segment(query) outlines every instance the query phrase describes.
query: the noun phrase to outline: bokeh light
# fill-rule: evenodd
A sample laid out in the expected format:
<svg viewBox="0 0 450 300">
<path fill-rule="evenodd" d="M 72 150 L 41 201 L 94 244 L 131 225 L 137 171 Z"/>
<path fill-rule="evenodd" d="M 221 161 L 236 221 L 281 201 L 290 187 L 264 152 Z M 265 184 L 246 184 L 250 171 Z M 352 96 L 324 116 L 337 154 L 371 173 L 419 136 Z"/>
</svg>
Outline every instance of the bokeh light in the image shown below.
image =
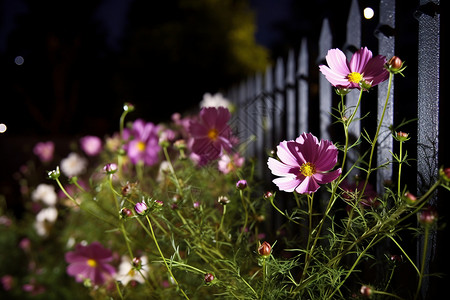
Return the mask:
<svg viewBox="0 0 450 300">
<path fill-rule="evenodd" d="M 370 19 L 374 17 L 374 10 L 372 8 L 368 7 L 366 7 L 363 12 L 365 20 L 366 19 Z"/>
<path fill-rule="evenodd" d="M 2 133 L 6 132 L 7 128 L 7 126 L 5 124 L 1 123 L 0 124 L 0 133 Z"/>
</svg>

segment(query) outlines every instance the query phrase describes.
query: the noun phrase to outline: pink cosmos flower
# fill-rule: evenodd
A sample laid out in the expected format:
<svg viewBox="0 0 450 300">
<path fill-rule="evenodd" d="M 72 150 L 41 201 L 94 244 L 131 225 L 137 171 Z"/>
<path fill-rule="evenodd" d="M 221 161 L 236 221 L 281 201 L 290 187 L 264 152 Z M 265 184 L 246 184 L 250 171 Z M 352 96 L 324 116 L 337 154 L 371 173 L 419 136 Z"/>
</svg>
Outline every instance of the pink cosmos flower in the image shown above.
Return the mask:
<svg viewBox="0 0 450 300">
<path fill-rule="evenodd" d="M 38 156 L 41 161 L 44 162 L 48 162 L 52 160 L 53 159 L 54 151 L 54 143 L 50 141 L 46 141 L 48 142 L 40 142 L 35 145 L 33 149 L 33 153 Z"/>
<path fill-rule="evenodd" d="M 233 171 L 234 171 L 242 166 L 245 160 L 245 158 L 240 156 L 239 153 L 236 153 L 232 156 L 231 156 L 227 154 L 222 155 L 219 161 L 218 162 L 218 168 L 222 173 L 227 174 Z"/>
<path fill-rule="evenodd" d="M 273 174 L 280 177 L 273 180 L 280 190 L 290 192 L 296 191 L 301 194 L 317 192 L 320 184 L 329 183 L 336 179 L 341 173 L 341 169 L 330 171 L 337 162 L 338 150 L 330 141 L 321 139 L 320 143 L 315 136 L 309 133 L 304 133 L 294 141 L 283 141 L 277 147 L 277 155 L 279 160 L 272 158 L 268 158 L 268 166 Z"/>
<path fill-rule="evenodd" d="M 386 57 L 379 55 L 373 57 L 371 51 L 364 47 L 354 53 L 349 63 L 344 53 L 338 49 L 329 49 L 326 59 L 328 66 L 322 65 L 319 66 L 320 71 L 324 74 L 327 80 L 334 86 L 338 88 L 352 89 L 356 88 L 360 89 L 360 82 L 370 86 L 375 86 L 384 81 L 390 76 L 384 66 L 386 63 Z"/>
<path fill-rule="evenodd" d="M 80 144 L 83 151 L 89 156 L 95 156 L 99 154 L 102 150 L 102 141 L 99 137 L 95 136 L 85 136 L 80 139 Z"/>
<path fill-rule="evenodd" d="M 114 267 L 107 263 L 112 261 L 113 257 L 111 251 L 105 248 L 98 242 L 94 242 L 86 246 L 80 244 L 76 245 L 75 251 L 67 252 L 64 259 L 70 264 L 67 268 L 67 273 L 75 278 L 77 282 L 81 282 L 87 279 L 89 279 L 93 285 L 101 285 L 114 276 L 116 272 Z"/>
<path fill-rule="evenodd" d="M 159 160 L 158 154 L 160 150 L 158 132 L 158 126 L 157 126 L 150 122 L 147 123 L 140 119 L 138 119 L 133 123 L 131 131 L 128 129 L 124 130 L 123 138 L 127 140 L 132 137 L 132 138 L 124 147 L 127 152 L 128 156 L 133 164 L 138 164 L 136 163 L 142 162 L 146 165 L 152 165 L 156 164 Z"/>
<path fill-rule="evenodd" d="M 205 162 L 219 158 L 223 151 L 230 151 L 232 147 L 232 144 L 230 140 L 231 136 L 231 129 L 227 123 L 231 117 L 229 110 L 223 107 L 213 108 L 215 107 L 209 107 L 207 108 L 203 108 L 200 112 L 200 119 L 195 121 L 190 121 L 189 132 L 193 139 L 191 148 L 192 152 L 200 156 L 200 161 Z"/>
</svg>

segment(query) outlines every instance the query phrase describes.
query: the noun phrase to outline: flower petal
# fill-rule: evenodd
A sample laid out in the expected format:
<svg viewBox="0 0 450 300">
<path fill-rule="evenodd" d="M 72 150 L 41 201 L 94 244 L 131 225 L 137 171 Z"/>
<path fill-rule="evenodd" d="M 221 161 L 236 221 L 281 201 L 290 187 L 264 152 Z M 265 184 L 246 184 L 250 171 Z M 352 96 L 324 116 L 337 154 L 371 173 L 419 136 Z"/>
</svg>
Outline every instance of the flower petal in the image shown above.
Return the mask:
<svg viewBox="0 0 450 300">
<path fill-rule="evenodd" d="M 291 167 L 293 166 L 287 165 L 273 158 L 269 158 L 267 164 L 273 175 L 280 176 L 286 176 L 290 174 L 292 174 L 292 177 L 295 177 L 295 174 L 293 174 L 289 171 L 293 168 Z"/>
<path fill-rule="evenodd" d="M 376 55 L 378 56 L 373 57 L 367 64 L 363 71 L 364 75 L 364 79 L 368 81 L 372 81 L 372 86 L 375 86 L 384 81 L 388 79 L 389 75 L 389 72 L 385 69 L 384 65 L 386 64 L 386 59 L 385 57 L 381 55 Z"/>
<path fill-rule="evenodd" d="M 336 48 L 337 49 L 332 49 L 328 50 L 326 57 L 325 57 L 328 65 L 331 70 L 337 75 L 339 75 L 345 78 L 350 72 L 351 74 L 350 68 L 349 70 L 347 59 L 345 55 L 341 50 Z"/>
<path fill-rule="evenodd" d="M 305 178 L 296 189 L 295 189 L 297 193 L 303 194 L 316 192 L 319 188 L 320 187 L 312 176 L 307 176 L 309 177 L 305 177 Z"/>
<path fill-rule="evenodd" d="M 340 168 L 338 169 L 330 172 L 324 173 L 317 173 L 313 175 L 313 176 L 318 183 L 321 184 L 325 184 L 333 181 L 337 179 L 341 173 L 341 169 Z"/>
<path fill-rule="evenodd" d="M 281 177 L 273 180 L 273 183 L 276 184 L 281 191 L 292 192 L 293 192 L 298 185 L 301 184 L 301 181 L 295 177 Z"/>
<path fill-rule="evenodd" d="M 301 158 L 298 155 L 298 151 L 295 147 L 296 142 L 288 141 L 282 141 L 277 147 L 277 155 L 282 162 L 292 167 L 296 167 L 300 166 L 303 162 Z"/>
<path fill-rule="evenodd" d="M 348 72 L 345 76 L 340 73 L 335 71 L 324 65 L 320 65 L 322 66 L 319 66 L 319 69 L 326 78 L 333 86 L 341 88 L 347 88 L 351 85 L 347 78 Z"/>
<path fill-rule="evenodd" d="M 353 54 L 349 65 L 351 72 L 356 72 L 362 74 L 366 65 L 368 62 L 372 57 L 372 52 L 366 47 L 364 47 L 357 51 Z"/>
</svg>

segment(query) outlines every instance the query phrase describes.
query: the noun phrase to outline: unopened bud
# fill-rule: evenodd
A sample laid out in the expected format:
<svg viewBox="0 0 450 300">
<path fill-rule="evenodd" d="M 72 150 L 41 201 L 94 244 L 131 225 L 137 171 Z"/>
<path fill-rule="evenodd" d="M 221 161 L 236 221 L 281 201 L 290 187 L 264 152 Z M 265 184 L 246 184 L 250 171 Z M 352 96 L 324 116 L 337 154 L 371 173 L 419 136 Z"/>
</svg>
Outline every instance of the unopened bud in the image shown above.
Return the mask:
<svg viewBox="0 0 450 300">
<path fill-rule="evenodd" d="M 204 278 L 204 282 L 207 284 L 209 284 L 213 282 L 215 278 L 213 274 L 209 273 L 205 274 Z"/>
<path fill-rule="evenodd" d="M 438 214 L 434 207 L 429 206 L 420 212 L 418 214 L 418 219 L 420 223 L 427 226 L 432 225 L 435 223 L 438 217 Z"/>
<path fill-rule="evenodd" d="M 239 180 L 236 184 L 237 189 L 244 190 L 246 188 L 247 188 L 248 185 L 246 180 Z"/>
<path fill-rule="evenodd" d="M 123 109 L 126 112 L 130 112 L 134 111 L 135 107 L 133 104 L 126 102 L 125 104 L 124 102 Z"/>
<path fill-rule="evenodd" d="M 138 202 L 135 206 L 134 208 L 137 214 L 143 215 L 147 211 L 148 207 L 145 202 Z"/>
<path fill-rule="evenodd" d="M 395 56 L 394 56 L 389 60 L 388 64 L 392 67 L 391 68 L 398 70 L 402 67 L 403 63 L 401 59 L 399 57 Z"/>
<path fill-rule="evenodd" d="M 366 297 L 370 297 L 371 296 L 373 292 L 371 287 L 364 285 L 362 285 L 360 291 L 361 294 Z"/>
<path fill-rule="evenodd" d="M 225 196 L 219 196 L 218 199 L 218 203 L 222 205 L 226 205 L 231 201 Z"/>
<path fill-rule="evenodd" d="M 124 219 L 128 218 L 132 216 L 132 211 L 130 209 L 126 208 L 122 208 L 120 211 L 120 216 Z"/>
<path fill-rule="evenodd" d="M 258 252 L 262 257 L 267 258 L 270 256 L 271 252 L 272 249 L 270 244 L 265 241 L 265 242 L 258 247 Z"/>
<path fill-rule="evenodd" d="M 416 203 L 417 199 L 417 197 L 413 194 L 409 192 L 407 192 L 404 194 L 404 198 L 408 204 L 412 205 Z"/>
<path fill-rule="evenodd" d="M 48 172 L 48 176 L 49 178 L 54 180 L 58 179 L 60 175 L 60 170 L 58 165 L 56 168 L 57 169 Z"/>
<path fill-rule="evenodd" d="M 273 193 L 270 191 L 266 191 L 263 196 L 264 199 L 267 200 L 272 198 L 273 197 Z"/>
</svg>

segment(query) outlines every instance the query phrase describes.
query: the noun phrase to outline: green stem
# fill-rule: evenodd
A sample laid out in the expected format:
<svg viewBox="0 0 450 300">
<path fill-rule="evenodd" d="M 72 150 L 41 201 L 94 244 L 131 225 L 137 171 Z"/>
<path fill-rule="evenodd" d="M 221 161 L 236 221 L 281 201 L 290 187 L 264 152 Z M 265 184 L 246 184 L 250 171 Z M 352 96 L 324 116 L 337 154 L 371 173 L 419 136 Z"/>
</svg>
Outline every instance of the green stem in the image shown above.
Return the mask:
<svg viewBox="0 0 450 300">
<path fill-rule="evenodd" d="M 168 155 L 167 147 L 164 146 L 163 149 L 164 154 L 165 158 L 168 163 L 169 169 L 171 173 L 174 178 L 175 184 L 178 190 L 179 195 L 183 198 L 183 191 L 180 185 L 180 183 L 178 179 L 172 164 L 170 158 L 169 153 Z"/>
<path fill-rule="evenodd" d="M 369 180 L 370 175 L 372 171 L 371 167 L 372 165 L 373 156 L 380 130 L 383 123 L 384 118 L 385 114 L 388 104 L 392 85 L 393 73 L 390 72 L 389 75 L 388 88 L 385 102 L 376 132 L 373 140 L 371 144 L 372 144 L 368 164 L 366 179 L 363 187 L 358 198 L 358 203 L 363 195 Z"/>
<path fill-rule="evenodd" d="M 119 285 L 119 283 L 116 279 L 115 283 L 117 292 L 118 292 L 120 299 L 124 299 L 121 291 Z"/>
<path fill-rule="evenodd" d="M 398 181 L 397 186 L 398 184 L 397 191 L 397 195 L 400 199 L 402 197 L 401 192 L 401 176 L 402 162 L 403 158 L 402 151 L 402 146 L 403 142 L 401 141 L 400 140 L 399 151 L 400 151 L 399 156 L 399 162 L 398 177 Z"/>
<path fill-rule="evenodd" d="M 344 278 L 327 299 L 332 299 L 332 297 L 340 288 L 345 282 L 348 278 L 353 272 L 356 267 L 361 259 L 363 258 L 368 249 L 370 249 L 372 245 L 376 239 L 378 235 L 377 233 L 372 239 L 365 249 L 358 255 L 358 257 L 350 269 L 347 274 Z"/>
<path fill-rule="evenodd" d="M 266 265 L 266 258 L 264 258 L 263 261 L 263 267 L 262 265 L 263 269 L 263 282 L 260 298 L 262 300 L 264 298 L 264 294 L 266 279 L 267 266 Z"/>
<path fill-rule="evenodd" d="M 239 190 L 240 194 L 240 197 L 242 202 L 243 208 L 244 206 L 245 216 L 244 225 L 238 238 L 237 243 L 240 244 L 242 237 L 247 227 L 248 219 L 248 214 L 247 205 L 246 205 L 242 190 Z"/>
<path fill-rule="evenodd" d="M 216 232 L 216 241 L 218 241 L 218 236 L 219 232 L 223 231 L 223 229 L 222 229 L 225 216 L 226 212 L 226 204 L 224 204 L 223 207 L 223 212 L 221 218 L 220 224 L 219 227 Z M 226 234 L 224 232 L 224 234 L 226 238 Z M 217 248 L 219 244 L 217 242 Z"/>
<path fill-rule="evenodd" d="M 181 292 L 186 299 L 189 299 L 189 297 L 188 297 L 180 286 L 178 282 L 172 272 L 170 267 L 169 267 L 165 258 L 161 250 L 158 242 L 154 233 L 151 222 L 148 216 L 146 216 L 147 222 L 148 222 L 151 233 L 151 235 L 154 241 L 158 251 L 168 271 L 170 275 Z"/>
<path fill-rule="evenodd" d="M 69 199 L 73 202 L 75 206 L 90 214 L 95 217 L 112 226 L 116 226 L 116 225 L 99 216 L 95 214 L 91 211 L 82 207 L 81 206 L 65 189 L 58 178 L 55 179 L 60 188 L 66 196 Z"/>
<path fill-rule="evenodd" d="M 424 273 L 426 257 L 427 257 L 427 253 L 429 234 L 429 226 L 425 226 L 424 245 L 423 250 L 422 248 L 423 253 L 422 254 L 421 265 L 418 284 L 416 292 L 414 299 L 417 299 L 421 289 Z"/>
<path fill-rule="evenodd" d="M 388 235 L 388 236 L 397 246 L 403 254 L 408 260 L 414 268 L 419 275 L 420 275 L 420 272 L 416 265 L 407 254 L 404 250 L 392 236 Z"/>
<path fill-rule="evenodd" d="M 391 297 L 402 300 L 404 299 L 394 294 L 383 291 L 372 290 L 373 294 L 377 294 Z"/>
</svg>

